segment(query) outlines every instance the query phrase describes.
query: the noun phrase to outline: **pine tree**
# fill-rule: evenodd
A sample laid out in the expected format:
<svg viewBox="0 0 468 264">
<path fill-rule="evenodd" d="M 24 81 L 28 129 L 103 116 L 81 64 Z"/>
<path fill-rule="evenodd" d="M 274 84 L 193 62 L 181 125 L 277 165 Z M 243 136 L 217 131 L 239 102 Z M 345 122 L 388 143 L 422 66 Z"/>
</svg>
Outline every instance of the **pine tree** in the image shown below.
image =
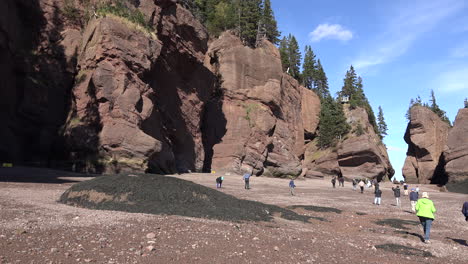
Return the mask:
<svg viewBox="0 0 468 264">
<path fill-rule="evenodd" d="M 261 17 L 262 5 L 262 0 L 243 0 L 239 2 L 239 11 L 240 15 L 239 20 L 239 34 L 242 40 L 248 45 L 252 47 L 255 46 L 258 29 L 259 21 Z"/>
<path fill-rule="evenodd" d="M 289 72 L 292 77 L 299 81 L 300 79 L 300 75 L 301 55 L 298 43 L 296 39 L 293 35 L 289 34 L 288 39 L 288 51 L 290 67 L 290 71 Z"/>
<path fill-rule="evenodd" d="M 468 108 L 468 98 L 465 98 L 464 103 L 464 108 Z"/>
<path fill-rule="evenodd" d="M 315 88 L 316 84 L 317 72 L 316 57 L 312 50 L 313 49 L 309 46 L 305 46 L 305 52 L 303 65 L 302 78 L 302 83 L 304 87 L 311 89 Z"/>
<path fill-rule="evenodd" d="M 382 106 L 379 106 L 378 119 L 378 130 L 380 138 L 383 139 L 386 134 L 387 136 L 387 125 L 384 119 L 383 111 L 381 107 Z"/>
<path fill-rule="evenodd" d="M 356 90 L 357 76 L 355 72 L 354 67 L 351 65 L 349 70 L 346 73 L 344 81 L 344 84 L 340 93 L 341 98 L 342 97 L 344 96 L 351 97 L 354 93 L 355 95 Z"/>
<path fill-rule="evenodd" d="M 278 30 L 277 26 L 277 22 L 274 16 L 273 10 L 272 9 L 270 0 L 264 0 L 262 15 L 262 23 L 265 29 L 266 36 L 269 41 L 275 44 L 277 44 L 279 40 L 280 33 Z"/>
<path fill-rule="evenodd" d="M 326 97 L 330 95 L 328 84 L 328 80 L 323 68 L 319 59 L 317 62 L 317 64 L 315 76 L 315 82 L 314 86 L 315 86 L 313 89 L 315 92 L 321 99 Z"/>
<path fill-rule="evenodd" d="M 282 67 L 284 72 L 285 72 L 290 68 L 289 55 L 288 49 L 289 43 L 287 38 L 285 37 L 283 37 L 280 42 L 279 46 L 279 50 L 281 58 Z"/>
<path fill-rule="evenodd" d="M 435 95 L 433 90 L 431 90 L 431 97 L 430 101 L 431 103 L 429 107 L 433 112 L 439 116 L 442 120 L 450 125 L 450 121 L 446 115 L 446 112 L 444 111 L 437 105 Z"/>
<path fill-rule="evenodd" d="M 321 109 L 319 123 L 318 142 L 319 148 L 324 148 L 334 146 L 341 137 L 349 132 L 350 127 L 346 120 L 341 103 L 338 101 L 333 99 L 329 91 L 327 78 L 319 59 L 317 65 L 317 87 L 314 89 L 318 95 L 321 101 Z"/>
</svg>

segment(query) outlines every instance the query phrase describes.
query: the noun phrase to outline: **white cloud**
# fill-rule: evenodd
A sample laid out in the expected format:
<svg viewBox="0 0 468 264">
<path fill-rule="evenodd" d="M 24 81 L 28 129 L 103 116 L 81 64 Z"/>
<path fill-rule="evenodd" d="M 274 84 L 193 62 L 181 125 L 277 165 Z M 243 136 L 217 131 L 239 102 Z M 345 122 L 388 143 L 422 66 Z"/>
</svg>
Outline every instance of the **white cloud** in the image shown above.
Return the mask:
<svg viewBox="0 0 468 264">
<path fill-rule="evenodd" d="M 392 61 L 406 53 L 420 37 L 431 30 L 439 24 L 445 19 L 459 11 L 464 7 L 463 1 L 457 1 L 437 0 L 429 1 L 425 0 L 423 1 L 405 1 L 405 5 L 400 7 L 395 10 L 394 18 L 392 18 L 382 33 L 369 45 L 363 51 L 352 63 L 358 70 L 364 71 L 371 67 L 388 63 Z"/>
<path fill-rule="evenodd" d="M 460 91 L 464 90 L 468 90 L 468 65 L 463 68 L 459 68 L 451 71 L 447 71 L 438 76 L 436 83 L 437 87 L 439 91 L 448 93 Z"/>
<path fill-rule="evenodd" d="M 324 23 L 326 24 L 321 24 L 316 27 L 313 31 L 309 33 L 310 40 L 313 42 L 317 42 L 323 39 L 336 39 L 342 41 L 347 41 L 353 38 L 353 34 L 351 31 L 344 28 L 341 25 L 337 24 L 332 24 Z"/>
</svg>

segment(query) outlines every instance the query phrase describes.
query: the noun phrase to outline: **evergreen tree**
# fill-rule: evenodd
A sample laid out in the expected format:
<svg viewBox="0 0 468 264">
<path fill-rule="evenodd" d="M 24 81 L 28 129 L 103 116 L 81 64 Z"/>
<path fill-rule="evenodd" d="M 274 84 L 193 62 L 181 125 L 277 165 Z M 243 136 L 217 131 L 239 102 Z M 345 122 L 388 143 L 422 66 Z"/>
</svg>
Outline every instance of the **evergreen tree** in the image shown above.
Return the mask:
<svg viewBox="0 0 468 264">
<path fill-rule="evenodd" d="M 316 60 L 315 59 L 316 57 L 312 50 L 313 49 L 309 46 L 305 46 L 305 52 L 303 65 L 302 78 L 302 83 L 304 87 L 311 89 L 315 87 L 316 86 L 317 70 Z"/>
<path fill-rule="evenodd" d="M 262 0 L 243 0 L 239 2 L 239 9 L 238 11 L 240 15 L 239 18 L 239 34 L 242 40 L 248 45 L 252 47 L 255 46 L 258 30 L 259 25 L 259 21 L 261 17 L 262 5 Z"/>
<path fill-rule="evenodd" d="M 315 76 L 315 84 L 313 89 L 317 95 L 318 95 L 320 99 L 325 98 L 330 95 L 328 84 L 328 80 L 323 68 L 319 59 L 317 62 L 317 64 Z"/>
<path fill-rule="evenodd" d="M 299 81 L 300 79 L 300 75 L 301 55 L 298 43 L 296 39 L 293 35 L 289 34 L 288 39 L 288 53 L 289 57 L 290 69 L 289 74 L 294 78 Z"/>
<path fill-rule="evenodd" d="M 235 14 L 235 7 L 227 0 L 223 1 L 215 0 L 208 0 L 206 4 L 207 12 L 206 11 L 207 20 L 206 25 L 208 30 L 212 35 L 217 36 L 224 31 L 235 27 L 235 23 L 236 19 Z"/>
<path fill-rule="evenodd" d="M 433 112 L 439 116 L 442 120 L 450 125 L 450 121 L 446 115 L 446 112 L 444 111 L 437 105 L 435 95 L 433 90 L 431 90 L 431 97 L 430 101 L 431 103 L 429 107 Z"/>
<path fill-rule="evenodd" d="M 333 99 L 329 91 L 327 78 L 319 59 L 317 65 L 317 87 L 314 89 L 318 95 L 321 101 L 321 109 L 319 122 L 318 139 L 318 146 L 321 148 L 325 148 L 335 146 L 337 142 L 341 137 L 349 132 L 350 127 L 346 120 L 341 103 L 338 101 Z"/>
<path fill-rule="evenodd" d="M 468 98 L 465 98 L 464 103 L 464 108 L 468 108 Z"/>
<path fill-rule="evenodd" d="M 279 47 L 279 51 L 280 53 L 282 66 L 283 72 L 286 72 L 289 67 L 290 67 L 289 56 L 288 48 L 289 44 L 288 39 L 285 37 L 283 37 L 280 42 Z"/>
<path fill-rule="evenodd" d="M 357 107 L 361 107 L 365 109 L 367 113 L 370 124 L 372 125 L 375 132 L 379 134 L 375 116 L 371 106 L 365 94 L 363 89 L 362 78 L 357 75 L 352 65 L 351 65 L 349 70 L 346 73 L 342 89 L 339 93 L 340 97 L 344 97 L 345 96 L 349 98 L 350 108 L 354 109 Z"/>
<path fill-rule="evenodd" d="M 268 40 L 274 44 L 277 44 L 279 40 L 280 33 L 278 30 L 277 26 L 277 22 L 274 16 L 273 10 L 272 9 L 270 0 L 264 0 L 262 15 L 262 23 L 265 29 L 266 36 Z"/>
<path fill-rule="evenodd" d="M 378 129 L 380 138 L 383 139 L 386 134 L 387 136 L 387 125 L 384 119 L 383 111 L 381 107 L 382 106 L 379 106 L 378 119 Z"/>
</svg>

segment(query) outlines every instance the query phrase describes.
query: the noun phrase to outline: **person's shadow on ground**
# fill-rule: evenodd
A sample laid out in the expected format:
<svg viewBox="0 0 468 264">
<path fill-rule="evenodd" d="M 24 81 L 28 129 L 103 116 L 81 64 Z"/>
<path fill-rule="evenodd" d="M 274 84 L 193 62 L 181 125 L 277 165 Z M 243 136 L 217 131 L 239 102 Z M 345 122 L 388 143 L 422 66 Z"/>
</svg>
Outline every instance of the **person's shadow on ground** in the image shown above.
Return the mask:
<svg viewBox="0 0 468 264">
<path fill-rule="evenodd" d="M 459 239 L 454 238 L 446 237 L 446 239 L 449 239 L 463 246 L 464 246 L 468 247 L 468 243 L 467 240 Z"/>
</svg>

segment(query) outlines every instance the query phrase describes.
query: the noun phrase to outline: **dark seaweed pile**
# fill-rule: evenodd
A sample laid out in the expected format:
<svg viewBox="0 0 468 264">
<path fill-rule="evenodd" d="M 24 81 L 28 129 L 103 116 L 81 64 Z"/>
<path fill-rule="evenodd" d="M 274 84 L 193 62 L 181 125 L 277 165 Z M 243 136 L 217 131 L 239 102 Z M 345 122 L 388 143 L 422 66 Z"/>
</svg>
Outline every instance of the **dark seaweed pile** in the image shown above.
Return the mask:
<svg viewBox="0 0 468 264">
<path fill-rule="evenodd" d="M 311 218 L 287 209 L 276 206 L 253 201 L 239 199 L 235 197 L 195 183 L 177 178 L 158 175 L 143 174 L 131 176 L 123 175 L 103 176 L 75 184 L 61 196 L 59 202 L 80 207 L 102 210 L 112 210 L 136 213 L 141 213 L 175 215 L 232 221 L 272 221 L 274 214 L 286 219 L 306 222 Z M 97 202 L 92 200 L 85 194 L 91 191 L 103 193 L 108 197 L 114 197 L 114 199 L 109 199 Z M 125 200 L 120 199 L 123 195 Z"/>
</svg>

